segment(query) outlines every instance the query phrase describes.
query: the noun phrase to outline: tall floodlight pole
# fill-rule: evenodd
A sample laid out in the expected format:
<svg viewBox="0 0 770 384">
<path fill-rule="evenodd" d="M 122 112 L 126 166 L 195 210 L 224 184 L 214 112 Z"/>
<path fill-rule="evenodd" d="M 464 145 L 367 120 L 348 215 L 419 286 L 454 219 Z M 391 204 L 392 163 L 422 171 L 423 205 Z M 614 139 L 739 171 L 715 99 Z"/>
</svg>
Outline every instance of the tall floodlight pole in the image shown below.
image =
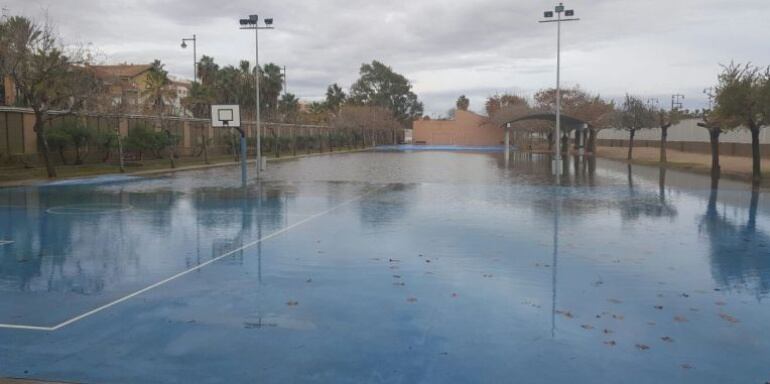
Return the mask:
<svg viewBox="0 0 770 384">
<path fill-rule="evenodd" d="M 183 38 L 182 41 L 181 46 L 183 49 L 187 48 L 187 42 L 190 41 L 193 43 L 193 53 L 194 57 L 193 66 L 193 81 L 196 82 L 197 80 L 197 38 L 195 34 L 193 34 L 192 38 Z"/>
<path fill-rule="evenodd" d="M 259 19 L 258 15 L 249 15 L 248 19 L 240 19 L 240 29 L 251 30 L 255 30 L 255 45 L 256 51 L 255 55 L 256 101 L 256 131 L 257 138 L 256 143 L 257 179 L 261 178 L 262 163 L 261 148 L 261 127 L 260 104 L 260 76 L 261 71 L 259 61 L 259 39 L 258 31 L 261 29 L 272 29 L 273 19 L 269 18 L 264 19 L 265 26 L 259 26 Z"/>
<path fill-rule="evenodd" d="M 574 10 L 566 10 L 562 2 L 558 4 L 553 11 L 544 11 L 544 17 L 548 19 L 553 18 L 555 12 L 557 16 L 557 20 L 541 20 L 540 23 L 549 23 L 553 22 L 557 23 L 557 65 L 556 88 L 556 107 L 555 150 L 554 164 L 555 174 L 558 182 L 560 177 L 561 169 L 561 108 L 560 75 L 560 66 L 561 26 L 561 22 L 574 21 L 581 20 L 578 18 L 572 18 L 574 15 Z M 568 18 L 561 18 L 563 13 Z"/>
</svg>

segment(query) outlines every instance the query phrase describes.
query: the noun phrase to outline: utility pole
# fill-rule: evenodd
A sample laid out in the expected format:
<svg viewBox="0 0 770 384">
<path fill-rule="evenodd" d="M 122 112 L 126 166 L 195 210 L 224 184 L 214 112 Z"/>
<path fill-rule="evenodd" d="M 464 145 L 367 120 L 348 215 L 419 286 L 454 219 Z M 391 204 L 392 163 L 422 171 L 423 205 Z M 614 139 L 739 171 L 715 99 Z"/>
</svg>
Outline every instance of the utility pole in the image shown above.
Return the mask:
<svg viewBox="0 0 770 384">
<path fill-rule="evenodd" d="M 557 16 L 557 20 L 541 20 L 540 23 L 546 23 L 557 22 L 557 63 L 556 86 L 556 116 L 555 133 L 554 137 L 555 141 L 555 146 L 554 167 L 557 183 L 559 182 L 561 173 L 561 102 L 560 79 L 560 70 L 561 56 L 560 52 L 561 44 L 561 22 L 576 21 L 581 20 L 578 18 L 572 18 L 574 15 L 574 10 L 566 10 L 562 2 L 558 4 L 553 11 L 544 11 L 544 18 L 553 18 L 555 12 Z M 562 12 L 568 18 L 562 19 Z"/>
<path fill-rule="evenodd" d="M 287 77 L 286 66 L 283 66 L 283 83 L 284 95 L 287 94 L 288 94 L 287 81 Z"/>
<path fill-rule="evenodd" d="M 685 96 L 681 94 L 673 94 L 672 96 L 671 105 L 671 109 L 672 111 L 677 110 L 681 110 L 683 106 L 682 100 L 684 100 Z"/>
</svg>

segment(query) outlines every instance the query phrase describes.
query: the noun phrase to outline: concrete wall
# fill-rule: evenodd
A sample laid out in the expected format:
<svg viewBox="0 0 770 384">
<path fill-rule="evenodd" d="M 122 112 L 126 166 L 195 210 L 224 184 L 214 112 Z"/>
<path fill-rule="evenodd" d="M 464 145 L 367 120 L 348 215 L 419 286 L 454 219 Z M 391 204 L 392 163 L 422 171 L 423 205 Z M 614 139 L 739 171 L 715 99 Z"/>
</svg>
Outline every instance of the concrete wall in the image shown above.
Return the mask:
<svg viewBox="0 0 770 384">
<path fill-rule="evenodd" d="M 487 119 L 483 116 L 471 112 L 458 110 L 453 120 L 421 120 L 413 122 L 413 140 L 414 144 L 445 145 L 484 146 L 495 146 L 503 144 L 504 136 L 504 129 L 486 123 Z"/>
<path fill-rule="evenodd" d="M 708 130 L 697 126 L 699 119 L 689 119 L 669 128 L 668 136 L 668 148 L 685 152 L 704 153 L 711 153 Z M 752 157 L 750 131 L 744 129 L 738 129 L 720 135 L 720 153 L 726 155 L 743 156 Z M 597 144 L 601 146 L 628 147 L 629 133 L 624 130 L 608 129 L 599 132 Z M 638 130 L 635 136 L 635 147 L 659 147 L 661 131 L 659 128 Z M 770 158 L 770 128 L 766 128 L 760 131 L 760 149 L 763 157 Z"/>
</svg>

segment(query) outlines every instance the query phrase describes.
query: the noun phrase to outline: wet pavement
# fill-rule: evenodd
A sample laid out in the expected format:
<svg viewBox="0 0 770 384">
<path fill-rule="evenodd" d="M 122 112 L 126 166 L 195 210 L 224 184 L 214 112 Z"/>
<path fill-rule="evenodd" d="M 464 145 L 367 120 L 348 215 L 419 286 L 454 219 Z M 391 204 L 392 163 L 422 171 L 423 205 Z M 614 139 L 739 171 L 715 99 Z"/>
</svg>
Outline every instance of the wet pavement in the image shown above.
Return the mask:
<svg viewBox="0 0 770 384">
<path fill-rule="evenodd" d="M 548 157 L 516 153 L 506 162 L 501 152 L 387 151 L 298 159 L 272 166 L 264 183 L 240 188 L 238 168 L 213 169 L 138 180 L 98 180 L 28 188 L 0 189 L 0 377 L 95 383 L 231 383 L 235 382 L 430 383 L 507 382 L 764 383 L 770 380 L 770 337 L 765 330 L 770 318 L 770 200 L 766 193 L 752 193 L 746 185 L 723 180 L 715 191 L 708 177 L 592 159 L 568 159 L 569 175 L 554 187 Z"/>
</svg>

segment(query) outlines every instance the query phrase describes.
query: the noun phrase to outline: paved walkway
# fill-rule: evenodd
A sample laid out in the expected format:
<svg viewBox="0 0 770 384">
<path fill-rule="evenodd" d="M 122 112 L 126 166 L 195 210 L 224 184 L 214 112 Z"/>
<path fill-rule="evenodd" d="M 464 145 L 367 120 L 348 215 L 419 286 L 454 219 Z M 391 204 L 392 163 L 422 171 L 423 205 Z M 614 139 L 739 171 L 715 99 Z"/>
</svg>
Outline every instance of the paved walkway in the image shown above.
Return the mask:
<svg viewBox="0 0 770 384">
<path fill-rule="evenodd" d="M 689 169 L 701 172 L 709 172 L 711 165 L 711 154 L 683 152 L 669 149 L 667 152 L 668 161 L 672 167 Z M 744 178 L 750 178 L 752 171 L 752 158 L 748 157 L 729 156 L 721 155 L 720 160 L 723 175 Z M 659 148 L 645 147 L 641 147 L 633 149 L 633 161 L 639 163 L 655 165 L 659 164 Z M 598 156 L 608 158 L 622 160 L 626 160 L 628 149 L 623 147 L 598 147 L 597 152 Z M 770 170 L 770 159 L 763 159 L 762 164 L 762 172 L 767 175 Z"/>
</svg>

